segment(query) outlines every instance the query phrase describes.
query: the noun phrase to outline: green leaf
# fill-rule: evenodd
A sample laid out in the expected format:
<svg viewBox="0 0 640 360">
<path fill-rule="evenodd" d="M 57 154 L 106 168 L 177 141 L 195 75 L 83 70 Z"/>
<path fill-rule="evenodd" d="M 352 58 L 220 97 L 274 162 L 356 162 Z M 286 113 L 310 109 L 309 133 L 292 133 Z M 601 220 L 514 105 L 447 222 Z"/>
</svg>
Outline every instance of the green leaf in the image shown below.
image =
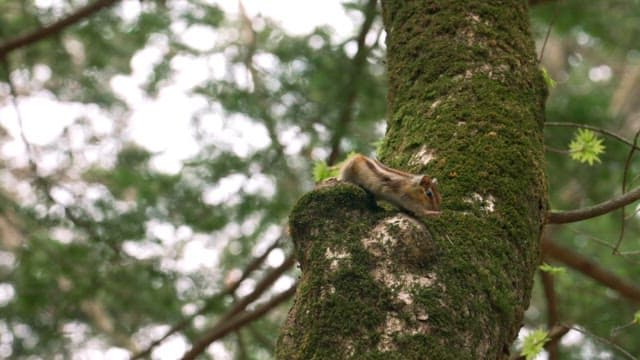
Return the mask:
<svg viewBox="0 0 640 360">
<path fill-rule="evenodd" d="M 640 310 L 639 310 L 635 312 L 634 316 L 633 323 L 638 324 L 640 325 Z"/>
<path fill-rule="evenodd" d="M 337 170 L 332 167 L 330 167 L 323 161 L 317 161 L 314 165 L 313 172 L 314 182 L 320 182 L 329 178 L 337 175 Z"/>
<path fill-rule="evenodd" d="M 555 87 L 557 83 L 556 82 L 549 74 L 546 68 L 545 67 L 541 67 L 541 70 L 543 78 L 547 87 L 551 89 Z"/>
<path fill-rule="evenodd" d="M 601 161 L 599 155 L 603 153 L 605 149 L 603 142 L 593 131 L 585 129 L 579 129 L 575 135 L 569 146 L 571 158 L 582 163 L 587 163 L 592 166 L 594 162 L 600 163 Z"/>
<path fill-rule="evenodd" d="M 536 329 L 528 334 L 524 339 L 521 352 L 521 356 L 525 356 L 526 360 L 531 360 L 541 352 L 546 342 L 547 342 L 551 339 L 548 336 L 548 332 L 541 329 Z"/>
<path fill-rule="evenodd" d="M 539 266 L 540 271 L 546 272 L 552 275 L 558 275 L 565 274 L 566 272 L 566 268 L 562 267 L 558 267 L 552 266 L 546 263 L 544 263 Z"/>
</svg>

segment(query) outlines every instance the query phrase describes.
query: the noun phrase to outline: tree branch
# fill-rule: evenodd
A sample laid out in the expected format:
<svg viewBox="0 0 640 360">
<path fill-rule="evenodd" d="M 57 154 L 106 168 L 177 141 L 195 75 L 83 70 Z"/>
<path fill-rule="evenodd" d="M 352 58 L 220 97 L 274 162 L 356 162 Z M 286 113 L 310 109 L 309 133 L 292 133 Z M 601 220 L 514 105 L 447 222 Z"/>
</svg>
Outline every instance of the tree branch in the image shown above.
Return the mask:
<svg viewBox="0 0 640 360">
<path fill-rule="evenodd" d="M 562 224 L 580 221 L 603 215 L 627 205 L 639 199 L 640 199 L 640 187 L 633 190 L 618 197 L 587 208 L 567 211 L 552 211 L 547 214 L 547 224 Z"/>
<path fill-rule="evenodd" d="M 266 291 L 282 274 L 293 266 L 295 262 L 295 258 L 293 254 L 290 254 L 280 266 L 269 273 L 257 284 L 252 292 L 233 305 L 229 311 L 220 319 L 219 324 L 229 319 L 239 313 Z"/>
<path fill-rule="evenodd" d="M 541 242 L 542 252 L 549 257 L 566 265 L 574 269 L 595 280 L 601 284 L 611 289 L 617 291 L 623 297 L 633 302 L 640 303 L 640 287 L 621 278 L 608 271 L 589 259 L 555 243 L 548 239 L 544 238 Z"/>
<path fill-rule="evenodd" d="M 185 354 L 183 359 L 192 359 L 199 354 L 206 350 L 209 345 L 220 337 L 226 335 L 227 332 L 235 330 L 235 327 L 225 331 L 223 335 L 218 335 L 221 329 L 228 329 L 230 323 L 234 323 L 237 319 L 233 319 L 239 314 L 250 304 L 266 291 L 279 277 L 295 263 L 295 256 L 289 255 L 281 265 L 268 274 L 257 284 L 252 292 L 234 304 L 208 332 L 199 340 L 193 345 L 192 349 Z"/>
<path fill-rule="evenodd" d="M 239 279 L 220 292 L 210 297 L 208 301 L 196 312 L 172 326 L 165 334 L 151 343 L 143 350 L 133 355 L 129 360 L 134 360 L 143 358 L 149 356 L 152 350 L 173 334 L 186 328 L 195 317 L 205 314 L 209 310 L 211 303 L 218 299 L 230 294 L 233 294 L 242 282 L 263 263 L 266 258 L 276 247 L 280 245 L 280 239 L 277 240 L 267 249 L 260 256 L 256 257 L 247 264 L 240 279 Z"/>
<path fill-rule="evenodd" d="M 18 48 L 26 46 L 57 33 L 70 26 L 88 17 L 102 9 L 110 6 L 119 1 L 120 0 L 98 0 L 91 4 L 90 4 L 80 9 L 66 17 L 60 20 L 29 33 L 21 35 L 0 44 L 0 59 L 4 58 L 10 52 Z"/>
<path fill-rule="evenodd" d="M 287 300 L 294 295 L 297 284 L 295 284 L 287 290 L 271 298 L 269 301 L 258 306 L 253 311 L 244 311 L 235 316 L 228 321 L 220 324 L 214 328 L 194 345 L 191 350 L 183 355 L 182 360 L 190 360 L 194 359 L 200 354 L 205 351 L 210 344 L 226 335 L 230 332 L 240 328 L 246 324 L 259 318 L 278 305 Z"/>
<path fill-rule="evenodd" d="M 556 326 L 559 317 L 558 312 L 557 299 L 555 289 L 554 279 L 552 275 L 544 271 L 540 271 L 541 278 L 545 297 L 547 305 L 547 329 L 552 329 Z M 558 360 L 558 343 L 559 337 L 554 339 L 553 337 L 549 336 L 551 340 L 546 343 L 545 347 L 549 355 L 549 360 Z"/>
<path fill-rule="evenodd" d="M 551 2 L 556 0 L 528 0 L 529 6 L 534 6 L 543 4 Z"/>
<path fill-rule="evenodd" d="M 638 130 L 635 135 L 633 143 L 634 146 L 630 149 L 627 157 L 625 163 L 622 182 L 622 188 L 621 190 L 623 194 L 626 192 L 627 178 L 630 168 L 631 161 L 633 157 L 640 134 L 640 130 Z M 620 231 L 619 235 L 618 240 L 613 250 L 614 254 L 618 252 L 620 246 L 623 240 L 624 236 L 626 222 L 625 215 L 625 208 L 622 206 L 621 217 Z"/>
</svg>

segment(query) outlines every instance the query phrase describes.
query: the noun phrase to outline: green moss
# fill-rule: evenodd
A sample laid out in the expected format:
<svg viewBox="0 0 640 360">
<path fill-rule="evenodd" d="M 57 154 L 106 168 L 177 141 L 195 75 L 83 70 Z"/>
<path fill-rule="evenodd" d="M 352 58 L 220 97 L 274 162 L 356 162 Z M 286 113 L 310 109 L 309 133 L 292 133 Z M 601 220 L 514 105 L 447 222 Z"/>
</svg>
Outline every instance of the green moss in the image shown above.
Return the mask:
<svg viewBox="0 0 640 360">
<path fill-rule="evenodd" d="M 296 322 L 304 323 L 304 329 L 289 333 L 299 345 L 295 352 L 282 352 L 279 347 L 279 358 L 318 359 L 341 358 L 346 351 L 361 353 L 374 346 L 378 341 L 378 334 L 369 330 L 382 325 L 390 300 L 390 291 L 373 280 L 370 274 L 371 261 L 360 240 L 384 213 L 362 189 L 352 185 L 340 184 L 335 186 L 321 188 L 302 197 L 294 208 L 290 218 L 291 236 L 295 239 L 296 250 L 305 272 L 300 291 L 303 295 L 298 295 L 300 308 Z M 327 256 L 328 249 L 337 255 L 333 258 Z M 345 344 L 347 338 L 353 340 Z"/>
<path fill-rule="evenodd" d="M 426 221 L 431 236 L 420 239 L 406 238 L 383 254 L 394 260 L 391 271 L 434 277 L 433 284 L 416 284 L 411 289 L 413 305 L 405 306 L 397 302 L 398 289 L 388 289 L 370 275 L 376 261 L 363 247 L 361 240 L 378 221 L 389 213 L 377 208 L 365 191 L 353 186 L 341 185 L 315 191 L 302 198 L 291 215 L 291 231 L 303 269 L 300 292 L 286 330 L 295 346 L 279 347 L 279 357 L 289 359 L 360 358 L 437 359 L 504 358 L 504 347 L 513 341 L 528 303 L 534 274 L 539 259 L 538 240 L 546 207 L 546 189 L 542 138 L 543 110 L 546 88 L 537 66 L 524 1 L 487 2 L 454 0 L 442 3 L 383 1 L 384 22 L 388 30 L 389 116 L 387 134 L 378 156 L 392 166 L 437 177 L 443 198 L 443 216 Z M 424 332 L 395 336 L 390 351 L 379 352 L 381 336 L 376 329 L 382 327 L 391 311 L 408 327 L 425 328 Z M 433 151 L 436 159 L 426 164 L 415 162 L 416 155 L 426 148 Z M 327 257 L 327 249 L 349 257 L 339 259 Z M 427 320 L 416 320 L 414 309 L 423 309 Z M 391 226 L 387 230 L 393 235 L 405 234 L 403 229 Z"/>
<path fill-rule="evenodd" d="M 423 145 L 435 150 L 436 159 L 422 168 L 410 170 L 427 173 L 439 179 L 444 208 L 454 213 L 437 221 L 436 232 L 445 233 L 454 243 L 438 242 L 443 253 L 438 259 L 438 272 L 447 290 L 439 296 L 420 296 L 435 322 L 440 318 L 473 330 L 483 324 L 475 319 L 480 313 L 493 328 L 504 328 L 503 341 L 509 343 L 517 330 L 522 313 L 528 302 L 533 272 L 538 261 L 537 241 L 546 205 L 546 191 L 541 127 L 546 89 L 535 62 L 524 3 L 497 4 L 486 2 L 451 1 L 445 6 L 422 2 L 410 5 L 383 1 L 385 27 L 395 29 L 388 39 L 389 59 L 391 108 L 388 132 L 379 156 L 391 164 L 402 167 Z M 471 201 L 474 193 L 486 199 L 492 195 L 496 209 L 490 214 L 476 201 Z M 449 337 L 452 345 L 464 339 Z M 421 34 L 420 24 L 425 24 L 427 34 Z M 467 319 L 466 310 L 477 312 Z M 415 53 L 420 53 L 421 61 L 414 61 Z M 430 16 L 408 16 L 409 12 Z M 451 308 L 465 310 L 452 313 Z M 483 329 L 476 329 L 474 333 L 481 334 Z"/>
</svg>

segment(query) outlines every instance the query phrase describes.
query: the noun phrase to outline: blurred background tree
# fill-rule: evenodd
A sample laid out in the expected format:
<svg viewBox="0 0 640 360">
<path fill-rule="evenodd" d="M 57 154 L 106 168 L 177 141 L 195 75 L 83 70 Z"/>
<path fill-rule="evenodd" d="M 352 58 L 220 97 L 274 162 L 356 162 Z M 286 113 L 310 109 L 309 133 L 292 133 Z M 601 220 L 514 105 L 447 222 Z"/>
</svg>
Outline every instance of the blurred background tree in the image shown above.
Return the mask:
<svg viewBox="0 0 640 360">
<path fill-rule="evenodd" d="M 255 12 L 255 1 L 238 2 L 194 0 L 32 0 L 18 1 L 0 0 L 0 299 L 0 357 L 23 358 L 178 358 L 193 346 L 202 346 L 210 358 L 271 359 L 278 329 L 286 315 L 297 275 L 286 230 L 287 215 L 295 199 L 313 187 L 312 167 L 317 160 L 334 164 L 352 150 L 372 154 L 384 131 L 385 102 L 384 33 L 373 1 L 342 2 L 341 20 L 352 25 L 334 29 L 335 19 L 318 19 L 310 2 L 298 2 L 309 11 L 287 14 L 319 22 L 308 33 L 293 32 L 273 19 Z M 637 0 L 596 1 L 530 1 L 532 25 L 540 49 L 545 44 L 541 64 L 558 84 L 551 89 L 547 110 L 546 140 L 551 208 L 568 209 L 592 205 L 637 186 L 639 169 L 628 144 L 598 132 L 606 150 L 592 166 L 571 159 L 569 146 L 580 124 L 595 126 L 633 141 L 640 124 L 640 4 Z M 548 349 L 550 358 L 572 359 L 622 357 L 621 347 L 630 354 L 640 354 L 640 325 L 633 322 L 640 303 L 640 250 L 638 217 L 629 205 L 621 238 L 621 211 L 576 224 L 548 226 L 543 248 L 544 261 L 568 269 L 563 273 L 541 272 L 523 332 L 565 324 L 575 327 Z"/>
</svg>

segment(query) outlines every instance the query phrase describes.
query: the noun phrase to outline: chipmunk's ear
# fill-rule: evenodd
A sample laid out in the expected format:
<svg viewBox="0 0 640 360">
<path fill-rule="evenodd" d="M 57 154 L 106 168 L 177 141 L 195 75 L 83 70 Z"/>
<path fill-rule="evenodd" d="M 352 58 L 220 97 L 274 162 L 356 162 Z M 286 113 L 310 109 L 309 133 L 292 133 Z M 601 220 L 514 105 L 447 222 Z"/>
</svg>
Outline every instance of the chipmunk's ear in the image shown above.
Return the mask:
<svg viewBox="0 0 640 360">
<path fill-rule="evenodd" d="M 430 187 L 433 183 L 433 181 L 429 176 L 425 175 L 421 176 L 418 176 L 420 180 L 419 183 L 419 185 L 426 189 L 426 188 Z"/>
<path fill-rule="evenodd" d="M 424 186 L 425 182 L 425 176 L 427 179 L 427 181 L 430 181 L 428 177 L 429 176 L 416 175 L 412 177 L 412 183 L 415 185 L 420 186 Z"/>
<path fill-rule="evenodd" d="M 431 178 L 431 182 L 433 185 L 437 185 L 437 178 L 433 178 L 432 180 Z"/>
</svg>

